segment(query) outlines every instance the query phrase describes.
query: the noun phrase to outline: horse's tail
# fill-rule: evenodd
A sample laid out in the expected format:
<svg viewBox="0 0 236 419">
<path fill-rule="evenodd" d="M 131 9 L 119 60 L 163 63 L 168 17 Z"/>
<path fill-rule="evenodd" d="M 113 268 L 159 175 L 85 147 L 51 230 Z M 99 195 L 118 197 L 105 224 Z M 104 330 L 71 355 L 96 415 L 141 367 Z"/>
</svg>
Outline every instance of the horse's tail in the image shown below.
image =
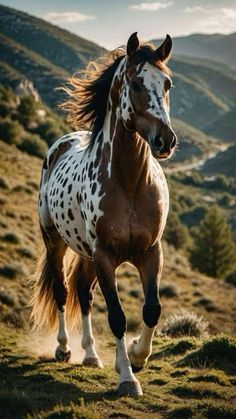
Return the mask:
<svg viewBox="0 0 236 419">
<path fill-rule="evenodd" d="M 37 264 L 35 272 L 30 281 L 33 291 L 33 295 L 29 303 L 32 309 L 31 314 L 31 321 L 33 329 L 40 329 L 46 326 L 48 328 L 55 328 L 57 321 L 57 309 L 55 300 L 53 294 L 53 285 L 54 281 L 53 276 L 48 263 L 46 250 L 45 249 Z"/>
<path fill-rule="evenodd" d="M 33 290 L 33 295 L 30 302 L 30 305 L 32 309 L 31 314 L 32 329 L 39 329 L 46 327 L 49 329 L 54 329 L 57 325 L 57 306 L 54 298 L 53 291 L 54 278 L 48 264 L 46 251 L 45 250 L 38 262 L 35 273 L 30 280 Z M 80 318 L 80 308 L 77 290 L 77 284 L 81 271 L 82 266 L 79 255 L 70 253 L 66 257 L 66 262 L 68 273 L 67 277 L 68 289 L 68 294 L 66 302 L 66 318 L 70 328 L 78 326 Z"/>
</svg>

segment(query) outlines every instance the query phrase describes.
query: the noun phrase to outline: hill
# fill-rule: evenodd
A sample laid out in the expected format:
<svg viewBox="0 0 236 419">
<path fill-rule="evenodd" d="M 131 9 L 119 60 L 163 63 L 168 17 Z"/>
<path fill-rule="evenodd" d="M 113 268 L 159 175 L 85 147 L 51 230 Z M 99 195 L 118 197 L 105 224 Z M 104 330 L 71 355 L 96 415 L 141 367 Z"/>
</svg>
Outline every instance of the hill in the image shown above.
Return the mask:
<svg viewBox="0 0 236 419">
<path fill-rule="evenodd" d="M 233 362 L 236 355 L 236 340 L 223 335 L 214 338 L 208 337 L 205 341 L 188 337 L 178 339 L 162 338 L 154 338 L 153 353 L 146 368 L 136 376 L 142 384 L 144 394 L 141 398 L 119 397 L 116 391 L 117 381 L 117 375 L 114 370 L 114 344 L 111 339 L 101 334 L 98 342 L 100 353 L 105 364 L 104 370 L 90 369 L 74 362 L 70 364 L 55 362 L 50 356 L 52 352 L 47 353 L 49 339 L 46 335 L 37 341 L 31 336 L 25 334 L 23 339 L 16 330 L 11 330 L 1 327 L 0 392 L 0 414 L 2 418 L 76 418 L 96 419 L 117 418 L 137 419 L 135 418 L 172 419 L 204 418 L 211 419 L 234 419 L 236 414 L 235 403 L 235 366 Z M 78 336 L 74 349 L 78 359 Z M 40 357 L 35 354 L 33 346 L 36 346 Z M 27 348 L 27 342 L 31 349 Z"/>
<path fill-rule="evenodd" d="M 235 142 L 236 140 L 236 108 L 233 108 L 232 110 L 224 114 L 215 120 L 214 120 L 208 124 L 204 127 L 204 130 L 206 134 L 212 135 L 218 138 L 224 139 L 228 141 Z"/>
<path fill-rule="evenodd" d="M 228 35 L 218 34 L 194 34 L 187 36 L 176 37 L 173 39 L 174 45 L 174 50 L 175 54 L 188 56 L 193 57 L 197 57 L 222 63 L 230 66 L 236 69 L 236 59 L 235 54 L 231 54 L 236 48 L 236 32 Z M 161 40 L 156 39 L 151 42 L 158 44 Z"/>
<path fill-rule="evenodd" d="M 107 51 L 95 44 L 79 37 L 37 18 L 10 8 L 0 6 L 0 46 L 1 50 L 0 65 L 0 82 L 10 85 L 14 88 L 21 80 L 26 78 L 33 82 L 44 102 L 54 109 L 62 99 L 54 89 L 62 84 L 72 73 L 85 66 L 89 59 L 102 55 Z M 236 99 L 236 76 L 223 64 L 218 65 L 211 61 L 208 55 L 207 60 L 185 57 L 174 57 L 169 63 L 173 72 L 173 79 L 175 87 L 171 93 L 171 108 L 173 117 L 181 120 L 199 129 L 203 129 L 214 121 L 226 114 L 230 115 L 231 110 L 235 107 Z"/>
<path fill-rule="evenodd" d="M 34 259 L 39 256 L 42 242 L 38 224 L 37 209 L 37 202 L 39 179 L 42 161 L 36 157 L 30 156 L 16 149 L 14 145 L 9 145 L 1 142 L 1 150 L 2 160 L 0 170 L 0 191 L 1 195 L 0 238 L 0 315 L 2 320 L 23 325 L 27 322 L 28 314 L 26 307 L 30 292 L 26 282 L 33 269 Z M 210 323 L 211 331 L 217 332 L 222 330 L 230 332 L 234 331 L 234 296 L 233 287 L 224 283 L 204 276 L 191 270 L 185 257 L 170 246 L 165 245 L 165 251 L 166 259 L 163 276 L 163 303 L 164 307 L 161 325 L 167 316 L 181 308 L 192 311 L 193 307 L 198 314 L 203 314 Z M 142 293 L 141 284 L 138 278 L 137 271 L 129 265 L 125 263 L 118 272 L 118 283 L 121 299 L 128 316 L 128 330 L 133 333 L 140 326 Z M 108 331 L 105 305 L 102 296 L 98 293 L 95 300 L 96 326 L 98 332 Z M 171 182 L 171 197 L 175 200 L 186 206 L 186 198 L 184 203 L 183 196 L 192 196 L 193 201 L 201 202 L 197 195 L 193 195 L 193 189 L 189 186 L 182 187 L 175 183 Z M 173 288 L 173 297 L 166 297 L 164 289 L 169 286 Z M 225 306 L 223 311 L 220 305 Z"/>
<path fill-rule="evenodd" d="M 95 44 L 39 19 L 22 12 L 0 5 L 0 42 L 1 56 L 0 61 L 0 83 L 9 84 L 14 87 L 22 80 L 26 78 L 34 83 L 44 102 L 48 105 L 55 108 L 58 101 L 58 94 L 53 90 L 60 85 L 73 73 L 84 66 L 89 60 L 97 57 L 104 53 L 105 50 Z"/>
</svg>

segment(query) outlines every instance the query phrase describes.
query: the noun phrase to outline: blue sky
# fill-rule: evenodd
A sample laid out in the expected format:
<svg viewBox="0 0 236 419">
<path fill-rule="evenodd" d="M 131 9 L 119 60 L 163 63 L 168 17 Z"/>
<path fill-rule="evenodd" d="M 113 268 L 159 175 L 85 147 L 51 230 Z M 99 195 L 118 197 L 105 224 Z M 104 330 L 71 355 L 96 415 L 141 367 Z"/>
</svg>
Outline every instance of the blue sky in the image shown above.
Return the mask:
<svg viewBox="0 0 236 419">
<path fill-rule="evenodd" d="M 173 36 L 185 35 L 193 33 L 230 33 L 236 31 L 236 0 L 160 0 L 156 1 L 134 0 L 53 0 L 0 0 L 1 4 L 21 10 L 33 15 L 47 20 L 76 34 L 93 41 L 107 48 L 112 48 L 125 43 L 131 32 L 138 31 L 140 39 L 146 40 L 163 37 L 167 33 Z"/>
</svg>

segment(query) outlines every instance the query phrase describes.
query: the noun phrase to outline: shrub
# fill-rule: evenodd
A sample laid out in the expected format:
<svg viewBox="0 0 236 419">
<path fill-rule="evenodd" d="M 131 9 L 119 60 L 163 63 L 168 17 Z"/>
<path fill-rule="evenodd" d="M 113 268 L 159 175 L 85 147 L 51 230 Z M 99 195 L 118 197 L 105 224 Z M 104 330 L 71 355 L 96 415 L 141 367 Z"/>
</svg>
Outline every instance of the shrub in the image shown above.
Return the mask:
<svg viewBox="0 0 236 419">
<path fill-rule="evenodd" d="M 14 307 L 16 304 L 16 298 L 15 294 L 8 290 L 7 292 L 2 286 L 0 289 L 0 302 L 10 307 Z"/>
<path fill-rule="evenodd" d="M 161 332 L 164 334 L 170 336 L 174 338 L 184 336 L 188 336 L 203 337 L 208 334 L 208 322 L 204 321 L 202 316 L 198 317 L 195 313 L 192 312 L 190 313 L 186 311 L 183 311 L 179 314 L 173 314 L 168 317 L 165 322 L 164 327 Z"/>
<path fill-rule="evenodd" d="M 181 223 L 181 222 L 178 216 L 175 212 L 171 211 L 170 211 L 167 222 L 164 234 L 164 238 L 168 243 L 173 245 L 176 249 L 185 249 L 188 245 L 190 243 L 190 239 L 187 227 Z"/>
<path fill-rule="evenodd" d="M 178 287 L 174 284 L 166 283 L 168 282 L 164 282 L 160 284 L 160 294 L 161 298 L 163 296 L 169 298 L 175 297 L 179 295 L 179 291 Z"/>
<path fill-rule="evenodd" d="M 3 240 L 13 244 L 19 244 L 20 242 L 20 240 L 18 236 L 14 233 L 7 233 L 2 237 L 3 239 Z"/>
<path fill-rule="evenodd" d="M 11 279 L 15 279 L 17 276 L 21 271 L 18 266 L 9 265 L 5 265 L 5 266 L 0 267 L 0 275 L 1 275 L 7 278 Z"/>
<path fill-rule="evenodd" d="M 6 179 L 2 177 L 0 177 L 0 188 L 5 189 L 9 189 L 9 185 Z"/>
<path fill-rule="evenodd" d="M 24 138 L 18 146 L 19 149 L 28 153 L 29 154 L 42 158 L 44 157 L 46 153 L 48 148 L 46 143 L 38 136 L 34 134 L 32 134 L 29 136 Z"/>
<path fill-rule="evenodd" d="M 234 286 L 236 286 L 236 271 L 234 271 L 225 278 L 225 282 Z"/>
<path fill-rule="evenodd" d="M 14 121 L 9 118 L 4 118 L 0 117 L 0 139 L 9 144 L 17 144 L 20 142 L 20 138 L 22 135 L 23 131 L 22 127 L 19 123 L 18 121 Z"/>
<path fill-rule="evenodd" d="M 178 364 L 181 366 L 185 366 L 187 365 L 195 367 L 203 366 L 206 367 L 211 367 L 213 366 L 223 370 L 228 368 L 231 364 L 232 367 L 235 363 L 236 355 L 236 339 L 223 334 L 212 338 L 202 344 L 200 348 L 190 353 L 183 358 Z"/>
</svg>

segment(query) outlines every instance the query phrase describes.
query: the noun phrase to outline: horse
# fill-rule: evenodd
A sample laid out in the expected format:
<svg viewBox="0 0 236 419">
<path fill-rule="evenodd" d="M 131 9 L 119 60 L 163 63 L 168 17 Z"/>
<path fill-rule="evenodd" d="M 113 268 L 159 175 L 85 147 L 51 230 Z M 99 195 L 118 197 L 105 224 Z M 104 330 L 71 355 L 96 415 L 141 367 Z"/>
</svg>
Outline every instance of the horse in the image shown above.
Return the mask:
<svg viewBox="0 0 236 419">
<path fill-rule="evenodd" d="M 103 367 L 96 350 L 91 321 L 94 287 L 99 284 L 107 306 L 109 324 L 116 341 L 116 358 L 115 367 L 119 377 L 118 392 L 120 396 L 142 396 L 142 388 L 134 373 L 142 369 L 151 353 L 153 336 L 161 313 L 161 305 L 159 295 L 159 284 L 163 263 L 161 240 L 167 217 L 169 205 L 169 196 L 167 183 L 159 161 L 170 157 L 175 149 L 177 138 L 171 126 L 169 111 L 169 92 L 172 83 L 167 62 L 171 54 L 172 42 L 169 34 L 159 47 L 155 48 L 149 43 L 140 43 L 136 31 L 128 39 L 127 46 L 118 48 L 111 54 L 89 66 L 81 76 L 74 75 L 63 88 L 68 97 L 61 107 L 68 112 L 68 119 L 76 127 L 86 127 L 89 131 L 75 131 L 62 137 L 54 143 L 47 153 L 43 163 L 39 199 L 39 221 L 44 244 L 44 250 L 33 279 L 32 318 L 36 327 L 59 324 L 55 356 L 58 361 L 68 361 L 71 355 L 67 325 L 68 318 L 76 322 L 81 311 L 82 323 L 82 347 L 85 351 L 83 366 Z M 126 260 L 134 265 L 139 272 L 145 299 L 143 307 L 143 326 L 140 336 L 134 339 L 127 346 L 126 337 L 126 318 L 119 298 L 115 273 L 116 268 Z M 74 252 L 69 268 L 65 268 L 65 259 L 68 249 Z"/>
</svg>

